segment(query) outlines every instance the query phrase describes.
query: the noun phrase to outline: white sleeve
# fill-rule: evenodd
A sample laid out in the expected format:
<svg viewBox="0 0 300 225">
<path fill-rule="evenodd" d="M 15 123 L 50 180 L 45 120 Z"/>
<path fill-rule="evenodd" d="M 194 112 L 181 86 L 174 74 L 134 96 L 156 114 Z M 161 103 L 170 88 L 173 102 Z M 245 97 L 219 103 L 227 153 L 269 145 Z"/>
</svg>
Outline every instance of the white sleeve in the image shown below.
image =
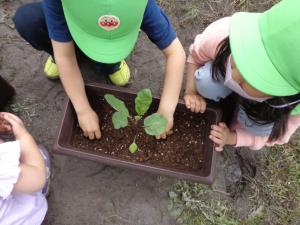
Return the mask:
<svg viewBox="0 0 300 225">
<path fill-rule="evenodd" d="M 0 197 L 4 198 L 4 199 L 8 197 L 11 193 L 13 189 L 14 185 L 17 181 L 19 177 L 20 171 L 20 166 L 19 168 L 20 160 L 20 146 L 19 141 L 15 141 L 11 142 L 8 142 L 0 144 Z"/>
</svg>

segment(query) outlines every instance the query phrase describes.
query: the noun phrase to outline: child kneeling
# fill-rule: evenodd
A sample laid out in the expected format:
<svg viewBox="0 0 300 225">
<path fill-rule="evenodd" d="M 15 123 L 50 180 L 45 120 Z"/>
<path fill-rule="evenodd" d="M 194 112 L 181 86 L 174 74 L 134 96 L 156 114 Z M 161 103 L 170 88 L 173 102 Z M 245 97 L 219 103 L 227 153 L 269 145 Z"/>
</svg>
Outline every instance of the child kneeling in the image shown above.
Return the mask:
<svg viewBox="0 0 300 225">
<path fill-rule="evenodd" d="M 11 113 L 0 112 L 0 133 L 6 134 L 12 132 L 17 140 L 13 141 L 4 142 L 4 140 L 0 140 L 0 224 L 11 225 L 27 224 L 30 225 L 40 225 L 44 219 L 47 209 L 47 202 L 45 195 L 48 191 L 49 181 L 47 181 L 47 174 L 49 174 L 50 160 L 47 149 L 39 148 L 33 138 L 26 129 L 21 119 Z"/>
</svg>

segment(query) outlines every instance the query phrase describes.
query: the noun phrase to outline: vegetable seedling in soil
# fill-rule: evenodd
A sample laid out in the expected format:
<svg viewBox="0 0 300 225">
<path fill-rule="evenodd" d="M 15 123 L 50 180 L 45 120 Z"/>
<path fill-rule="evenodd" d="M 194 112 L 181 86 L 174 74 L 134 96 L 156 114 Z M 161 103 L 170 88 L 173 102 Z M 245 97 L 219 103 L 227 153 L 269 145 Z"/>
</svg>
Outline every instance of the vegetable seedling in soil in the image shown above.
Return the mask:
<svg viewBox="0 0 300 225">
<path fill-rule="evenodd" d="M 129 125 L 129 121 L 134 125 L 136 133 L 134 139 L 132 143 L 129 147 L 129 152 L 134 153 L 139 149 L 135 141 L 138 131 L 138 127 L 145 114 L 148 110 L 152 102 L 152 94 L 150 89 L 143 89 L 139 91 L 135 99 L 135 110 L 137 114 L 135 116 L 131 116 L 124 102 L 113 95 L 109 94 L 104 95 L 105 100 L 107 101 L 110 106 L 116 110 L 113 114 L 112 118 L 112 122 L 115 129 L 125 128 Z M 145 131 L 148 135 L 155 136 L 162 134 L 165 131 L 167 123 L 167 119 L 163 116 L 158 113 L 153 113 L 144 119 L 143 127 Z"/>
<path fill-rule="evenodd" d="M 84 135 L 78 123 L 71 101 L 67 102 L 66 108 L 54 149 L 56 153 L 64 154 L 78 157 L 83 159 L 92 160 L 118 167 L 135 169 L 151 173 L 175 177 L 181 179 L 185 179 L 212 184 L 214 174 L 215 159 L 214 144 L 208 139 L 211 124 L 215 124 L 219 122 L 221 114 L 218 109 L 208 107 L 204 114 L 196 114 L 187 110 L 183 101 L 179 101 L 174 114 L 174 121 L 173 134 L 166 139 L 157 141 L 153 136 L 147 134 L 144 129 L 144 118 L 151 114 L 156 112 L 161 99 L 152 96 L 152 102 L 148 110 L 142 117 L 137 114 L 135 108 L 135 100 L 137 93 L 121 88 L 114 87 L 98 84 L 100 85 L 86 85 L 87 95 L 92 108 L 98 114 L 101 125 L 102 136 L 100 141 L 87 139 Z M 121 110 L 117 111 L 108 104 L 104 97 L 105 94 L 112 94 L 123 101 L 131 116 L 127 117 L 128 126 L 123 128 L 115 129 L 112 121 L 112 117 L 115 112 L 126 112 L 126 110 Z M 135 138 L 138 149 L 133 155 L 128 149 Z M 136 126 L 138 131 L 136 136 Z"/>
</svg>

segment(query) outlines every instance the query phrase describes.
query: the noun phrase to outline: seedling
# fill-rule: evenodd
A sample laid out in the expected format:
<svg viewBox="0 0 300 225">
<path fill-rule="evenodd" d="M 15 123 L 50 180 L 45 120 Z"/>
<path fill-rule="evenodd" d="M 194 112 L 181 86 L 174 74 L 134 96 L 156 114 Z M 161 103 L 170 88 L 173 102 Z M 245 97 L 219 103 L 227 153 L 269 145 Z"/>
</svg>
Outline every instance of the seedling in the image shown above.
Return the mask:
<svg viewBox="0 0 300 225">
<path fill-rule="evenodd" d="M 107 102 L 117 111 L 113 113 L 112 122 L 115 129 L 123 128 L 128 126 L 128 119 L 134 122 L 133 124 L 135 125 L 137 130 L 138 121 L 142 119 L 145 114 L 148 110 L 152 102 L 152 94 L 150 89 L 143 89 L 138 92 L 137 96 L 135 99 L 135 110 L 138 115 L 132 116 L 130 115 L 125 103 L 121 100 L 110 94 L 106 94 L 104 97 Z M 165 132 L 166 127 L 167 123 L 167 119 L 163 116 L 157 113 L 153 113 L 145 118 L 144 121 L 143 127 L 146 133 L 153 136 L 159 135 Z M 139 149 L 135 141 L 137 134 L 137 132 L 132 143 L 129 147 L 129 152 L 134 153 Z"/>
</svg>

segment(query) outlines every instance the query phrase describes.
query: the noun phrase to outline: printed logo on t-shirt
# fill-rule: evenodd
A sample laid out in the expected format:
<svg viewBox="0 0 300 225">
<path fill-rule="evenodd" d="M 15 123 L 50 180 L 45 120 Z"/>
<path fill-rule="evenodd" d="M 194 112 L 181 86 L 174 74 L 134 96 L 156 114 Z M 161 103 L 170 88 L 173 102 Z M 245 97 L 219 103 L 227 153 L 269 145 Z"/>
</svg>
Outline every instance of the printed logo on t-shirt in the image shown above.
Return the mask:
<svg viewBox="0 0 300 225">
<path fill-rule="evenodd" d="M 118 28 L 120 24 L 120 21 L 118 17 L 113 15 L 105 15 L 101 16 L 98 20 L 98 25 L 103 29 L 107 31 L 109 31 L 114 30 Z"/>
</svg>

